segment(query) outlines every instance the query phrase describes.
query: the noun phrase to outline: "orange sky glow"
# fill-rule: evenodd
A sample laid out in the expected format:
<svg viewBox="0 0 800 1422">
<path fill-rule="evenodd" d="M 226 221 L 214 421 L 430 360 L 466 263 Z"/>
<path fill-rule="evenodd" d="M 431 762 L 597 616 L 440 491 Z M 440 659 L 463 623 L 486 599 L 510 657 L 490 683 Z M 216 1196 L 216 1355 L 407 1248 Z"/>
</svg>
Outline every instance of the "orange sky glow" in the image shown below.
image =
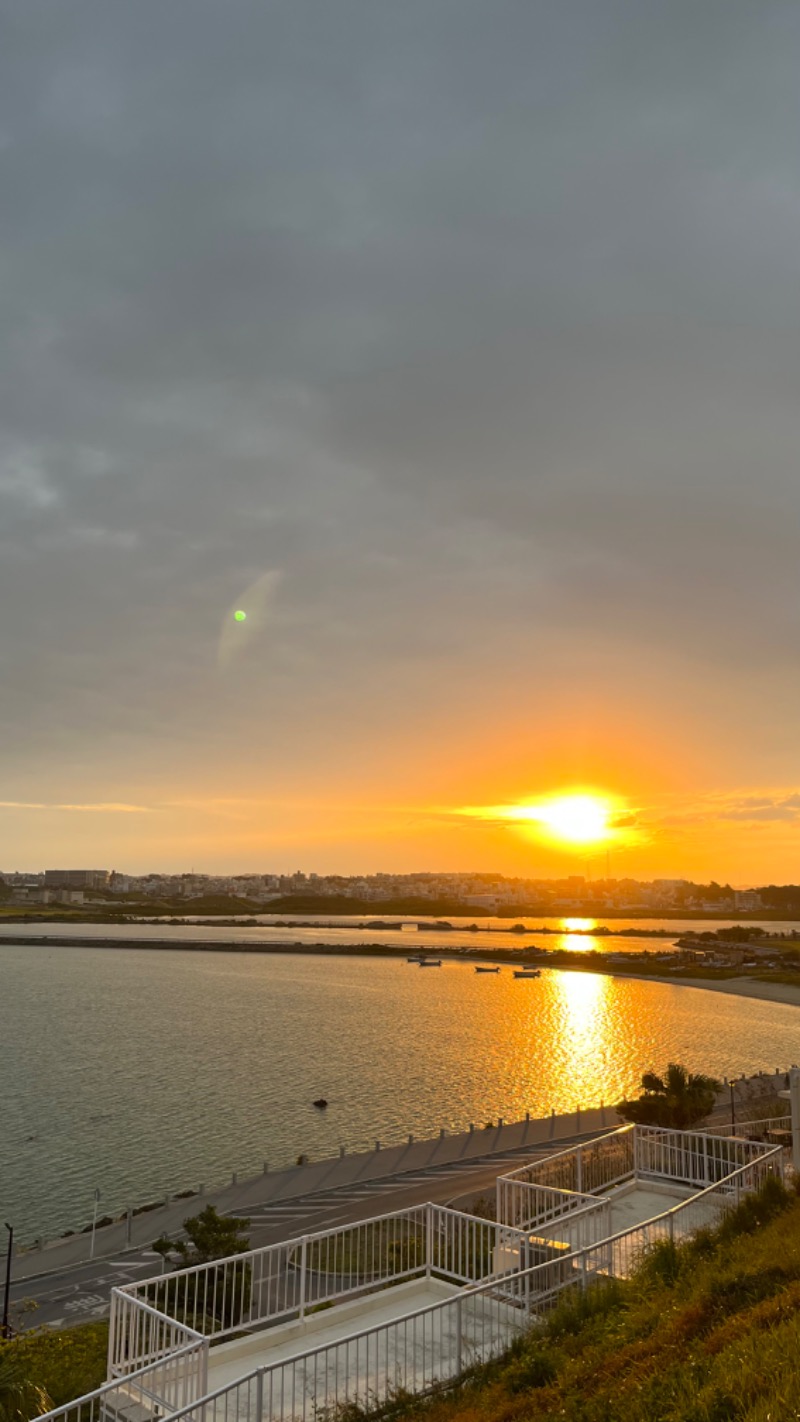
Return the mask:
<svg viewBox="0 0 800 1422">
<path fill-rule="evenodd" d="M 399 0 L 392 5 L 319 6 L 319 44 L 311 44 L 303 5 L 248 5 L 234 25 L 226 5 L 83 2 L 74 22 L 41 26 L 29 4 L 0 56 L 12 75 L 3 125 L 5 306 L 0 347 L 0 870 L 95 866 L 132 872 L 463 871 L 788 883 L 800 881 L 797 393 L 799 148 L 797 143 L 797 6 L 722 6 L 724 37 L 709 7 L 525 4 L 462 7 Z"/>
</svg>

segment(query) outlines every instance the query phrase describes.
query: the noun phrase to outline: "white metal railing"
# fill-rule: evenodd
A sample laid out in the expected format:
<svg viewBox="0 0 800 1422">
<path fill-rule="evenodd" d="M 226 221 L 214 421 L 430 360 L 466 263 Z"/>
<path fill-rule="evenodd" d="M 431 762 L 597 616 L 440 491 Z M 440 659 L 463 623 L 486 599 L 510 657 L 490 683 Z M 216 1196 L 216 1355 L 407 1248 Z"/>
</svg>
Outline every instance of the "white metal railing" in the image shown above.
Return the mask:
<svg viewBox="0 0 800 1422">
<path fill-rule="evenodd" d="M 595 1215 L 599 1229 L 609 1222 L 605 1234 L 610 1233 L 607 1199 L 590 1194 L 585 1194 L 530 1182 L 524 1179 L 499 1177 L 497 1182 L 498 1198 L 497 1219 L 518 1229 L 540 1233 L 547 1228 L 549 1237 L 558 1237 L 557 1232 L 560 1227 L 567 1228 L 566 1217 L 581 1213 Z M 602 1234 L 595 1234 L 596 1239 L 602 1238 Z"/>
<path fill-rule="evenodd" d="M 135 1402 L 152 1414 L 186 1416 L 202 1404 L 202 1422 L 215 1422 L 218 1399 L 226 1422 L 234 1422 L 241 1405 L 249 1418 L 305 1417 L 307 1407 L 385 1401 L 398 1389 L 423 1392 L 504 1350 L 532 1315 L 545 1311 L 565 1288 L 590 1279 L 629 1274 L 647 1248 L 660 1239 L 682 1239 L 699 1227 L 717 1224 L 724 1212 L 771 1175 L 783 1175 L 782 1147 L 697 1133 L 627 1126 L 585 1145 L 518 1169 L 503 1179 L 502 1199 L 518 1220 L 486 1221 L 432 1203 L 131 1284 L 112 1291 L 108 1385 L 49 1416 L 83 1422 L 128 1422 Z M 461 1287 L 455 1296 L 387 1323 L 256 1371 L 228 1387 L 207 1395 L 208 1342 L 289 1318 L 303 1318 L 314 1307 L 422 1276 L 434 1276 Z M 612 1234 L 609 1195 L 591 1193 L 631 1179 L 672 1181 L 705 1188 L 643 1224 Z M 577 1191 L 554 1182 L 577 1178 L 593 1188 Z"/>
<path fill-rule="evenodd" d="M 713 1228 L 720 1224 L 726 1212 L 739 1204 L 743 1196 L 760 1188 L 770 1175 L 783 1180 L 784 1171 L 782 1147 L 774 1146 L 767 1148 L 758 1156 L 704 1189 L 641 1224 L 618 1233 L 603 1243 L 612 1249 L 611 1270 L 617 1277 L 627 1277 L 636 1268 L 645 1252 L 663 1239 L 676 1243 L 686 1239 L 702 1228 Z"/>
<path fill-rule="evenodd" d="M 518 1181 L 585 1195 L 596 1194 L 617 1184 L 633 1178 L 635 1172 L 634 1149 L 635 1134 L 638 1128 L 629 1123 L 592 1140 L 526 1164 L 498 1178 L 497 1187 L 498 1218 L 503 1218 L 503 1210 L 506 1182 Z"/>
<path fill-rule="evenodd" d="M 193 1376 L 196 1360 L 204 1367 L 209 1344 L 203 1332 L 151 1306 L 146 1300 L 121 1289 L 112 1289 L 110 1304 L 108 1367 L 109 1379 L 118 1380 L 147 1369 L 152 1372 L 153 1388 L 162 1378 L 162 1371 L 166 1361 L 179 1356 L 184 1359 L 183 1370 Z M 163 1377 L 173 1383 L 172 1375 L 163 1370 Z"/>
<path fill-rule="evenodd" d="M 205 1339 L 220 1339 L 237 1332 L 294 1317 L 304 1318 L 311 1308 L 432 1273 L 456 1283 L 475 1283 L 509 1267 L 528 1235 L 511 1225 L 480 1219 L 441 1206 L 427 1204 L 293 1240 L 113 1289 L 109 1345 L 109 1375 L 120 1376 L 176 1348 L 185 1339 L 168 1336 L 168 1327 Z"/>
<path fill-rule="evenodd" d="M 420 1395 L 453 1382 L 468 1368 L 505 1354 L 513 1340 L 529 1328 L 531 1315 L 548 1312 L 566 1287 L 588 1283 L 593 1276 L 603 1277 L 609 1252 L 600 1246 L 581 1255 L 569 1254 L 460 1291 L 454 1296 L 384 1323 L 255 1370 L 233 1383 L 210 1392 L 196 1408 L 186 1407 L 164 1422 L 176 1422 L 202 1409 L 203 1422 L 278 1422 L 282 1419 L 303 1422 L 346 1406 L 361 1409 L 376 1408 L 400 1393 Z"/>
<path fill-rule="evenodd" d="M 585 1144 L 575 1146 L 515 1170 L 497 1179 L 497 1216 L 500 1221 L 520 1227 L 527 1212 L 531 1224 L 559 1211 L 558 1202 L 553 1203 L 548 1194 L 561 1197 L 563 1215 L 580 1207 L 585 1196 L 599 1195 L 627 1182 L 666 1182 L 702 1190 L 775 1147 L 748 1138 L 719 1136 L 697 1131 L 679 1131 L 658 1127 L 627 1125 Z M 531 1193 L 530 1209 L 526 1204 L 526 1186 Z"/>
<path fill-rule="evenodd" d="M 533 1318 L 548 1313 L 566 1290 L 630 1272 L 648 1248 L 661 1240 L 680 1240 L 705 1224 L 719 1223 L 726 1210 L 734 1207 L 745 1192 L 758 1187 L 769 1174 L 782 1174 L 780 1147 L 776 1147 L 690 1199 L 680 1203 L 654 1219 L 578 1251 L 526 1267 L 524 1250 L 517 1270 L 460 1291 L 452 1298 L 257 1369 L 202 1399 L 202 1422 L 308 1422 L 323 1411 L 334 1412 L 342 1407 L 377 1408 L 402 1392 L 417 1396 L 455 1381 L 467 1368 L 502 1355 L 517 1336 L 529 1329 Z M 164 1422 L 177 1422 L 194 1411 L 189 1405 Z"/>
<path fill-rule="evenodd" d="M 703 1125 L 703 1131 L 710 1134 L 760 1141 L 768 1140 L 773 1132 L 791 1133 L 792 1123 L 790 1114 L 754 1120 L 744 1120 L 726 1124 L 712 1125 Z"/>
<path fill-rule="evenodd" d="M 115 1378 L 91 1393 L 42 1415 L 36 1422 L 112 1422 L 131 1422 L 131 1416 L 166 1414 L 178 1411 L 190 1405 L 208 1389 L 207 1362 L 208 1343 L 202 1338 L 178 1348 L 173 1352 L 121 1378 Z"/>
<path fill-rule="evenodd" d="M 611 1200 L 606 1197 L 589 1197 L 594 1203 L 583 1208 L 568 1211 L 551 1222 L 534 1227 L 533 1231 L 539 1239 L 556 1243 L 574 1251 L 582 1250 L 609 1237 L 613 1229 Z"/>
<path fill-rule="evenodd" d="M 429 1230 L 427 1208 L 423 1206 L 360 1223 L 322 1232 L 126 1285 L 112 1291 L 109 1348 L 110 1375 L 118 1375 L 141 1366 L 152 1345 L 149 1335 L 138 1326 L 137 1304 L 161 1319 L 179 1318 L 186 1328 L 208 1339 L 219 1339 L 248 1328 L 306 1314 L 311 1306 L 338 1299 L 362 1289 L 400 1281 L 425 1272 Z"/>
<path fill-rule="evenodd" d="M 657 1127 L 637 1126 L 634 1139 L 635 1170 L 637 1179 L 652 1179 L 667 1180 L 704 1189 L 706 1185 L 720 1181 L 743 1165 L 774 1148 L 749 1139 L 717 1136 L 705 1132 L 677 1131 Z"/>
</svg>

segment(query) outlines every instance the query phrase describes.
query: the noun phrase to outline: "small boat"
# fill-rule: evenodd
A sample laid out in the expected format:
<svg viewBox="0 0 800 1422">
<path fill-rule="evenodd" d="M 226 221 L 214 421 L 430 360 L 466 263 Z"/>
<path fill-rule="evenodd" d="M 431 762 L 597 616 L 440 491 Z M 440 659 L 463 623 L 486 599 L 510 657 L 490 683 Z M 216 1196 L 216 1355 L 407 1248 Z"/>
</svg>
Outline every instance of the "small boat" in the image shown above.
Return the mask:
<svg viewBox="0 0 800 1422">
<path fill-rule="evenodd" d="M 514 977 L 518 979 L 528 979 L 539 978 L 541 974 L 540 970 L 536 968 L 531 968 L 525 967 L 519 970 L 514 970 Z"/>
<path fill-rule="evenodd" d="M 322 1110 L 326 1109 L 328 1105 L 328 1101 L 324 1098 L 318 1098 L 311 1104 L 317 1109 Z"/>
<path fill-rule="evenodd" d="M 428 958 L 424 959 L 420 959 L 418 962 L 419 967 L 423 968 L 434 967 L 440 967 L 442 964 L 442 959 L 438 960 Z"/>
<path fill-rule="evenodd" d="M 500 972 L 499 966 L 494 967 L 482 966 L 475 966 L 475 973 L 483 973 L 496 974 Z"/>
</svg>

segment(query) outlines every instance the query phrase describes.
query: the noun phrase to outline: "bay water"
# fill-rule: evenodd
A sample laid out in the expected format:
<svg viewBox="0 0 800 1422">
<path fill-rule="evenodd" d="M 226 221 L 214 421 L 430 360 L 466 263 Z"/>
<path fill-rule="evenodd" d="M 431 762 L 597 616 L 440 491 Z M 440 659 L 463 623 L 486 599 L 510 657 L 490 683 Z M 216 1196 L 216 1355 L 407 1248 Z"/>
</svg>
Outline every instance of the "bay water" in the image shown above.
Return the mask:
<svg viewBox="0 0 800 1422">
<path fill-rule="evenodd" d="M 394 959 L 26 945 L 22 932 L 18 942 L 0 942 L 0 1218 L 13 1223 L 22 1242 L 82 1226 L 91 1219 L 94 1189 L 101 1190 L 100 1212 L 110 1214 L 203 1183 L 209 1189 L 250 1173 L 293 1163 L 301 1152 L 314 1158 L 403 1140 L 467 1127 L 613 1102 L 635 1087 L 642 1072 L 673 1060 L 720 1076 L 785 1067 L 800 1058 L 800 1012 L 797 1008 L 660 983 L 549 969 L 537 980 L 517 980 L 507 966 L 496 975 L 477 974 L 469 963 L 451 962 L 431 971 Z M 323 1114 L 311 1105 L 321 1095 L 331 1103 Z"/>
</svg>

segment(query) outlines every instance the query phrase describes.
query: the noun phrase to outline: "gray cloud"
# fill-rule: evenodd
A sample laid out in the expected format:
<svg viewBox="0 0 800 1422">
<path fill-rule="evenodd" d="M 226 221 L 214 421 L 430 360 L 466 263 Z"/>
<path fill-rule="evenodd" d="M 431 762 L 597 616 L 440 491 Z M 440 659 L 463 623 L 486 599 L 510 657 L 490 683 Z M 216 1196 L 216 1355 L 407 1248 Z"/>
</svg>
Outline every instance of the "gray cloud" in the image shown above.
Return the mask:
<svg viewBox="0 0 800 1422">
<path fill-rule="evenodd" d="M 796 685 L 800 596 L 796 568 L 798 410 L 800 13 L 792 3 L 567 0 L 557 6 L 523 0 L 344 1 L 140 0 L 11 1 L 0 64 L 4 314 L 0 372 L 0 665 L 4 669 L 3 744 L 13 793 L 55 774 L 115 780 L 247 757 L 242 748 L 257 745 L 259 774 L 327 761 L 333 743 L 356 764 L 365 735 L 388 736 L 407 712 L 408 676 L 420 677 L 443 715 L 465 715 L 479 668 L 525 693 L 589 665 L 594 706 L 616 696 L 621 675 L 647 684 L 654 703 L 710 674 L 747 710 L 743 664 L 774 681 L 786 708 Z M 219 675 L 216 653 L 225 611 L 269 569 L 281 575 L 270 616 L 229 678 Z"/>
<path fill-rule="evenodd" d="M 786 789 L 757 795 L 739 793 L 699 796 L 672 809 L 652 808 L 645 820 L 648 827 L 656 832 L 664 830 L 709 828 L 721 822 L 739 822 L 755 828 L 768 822 L 800 824 L 800 793 Z"/>
</svg>

